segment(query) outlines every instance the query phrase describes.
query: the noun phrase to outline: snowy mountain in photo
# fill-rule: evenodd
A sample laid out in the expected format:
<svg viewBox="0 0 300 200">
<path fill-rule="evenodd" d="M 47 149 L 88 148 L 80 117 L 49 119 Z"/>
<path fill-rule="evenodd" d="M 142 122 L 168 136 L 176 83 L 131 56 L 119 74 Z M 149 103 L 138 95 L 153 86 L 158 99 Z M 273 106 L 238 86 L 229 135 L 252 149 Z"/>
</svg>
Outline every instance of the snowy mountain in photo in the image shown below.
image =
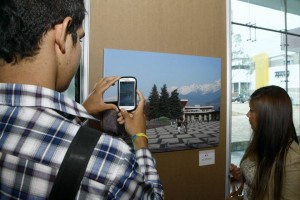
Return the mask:
<svg viewBox="0 0 300 200">
<path fill-rule="evenodd" d="M 214 110 L 219 110 L 220 104 L 221 93 L 221 89 L 220 80 L 218 80 L 213 83 L 209 84 L 193 84 L 186 86 L 178 87 L 174 87 L 174 86 L 169 89 L 169 91 L 173 91 L 175 88 L 178 91 L 180 99 L 187 99 L 188 101 L 188 106 L 193 106 L 197 105 L 204 106 L 214 106 Z"/>
</svg>

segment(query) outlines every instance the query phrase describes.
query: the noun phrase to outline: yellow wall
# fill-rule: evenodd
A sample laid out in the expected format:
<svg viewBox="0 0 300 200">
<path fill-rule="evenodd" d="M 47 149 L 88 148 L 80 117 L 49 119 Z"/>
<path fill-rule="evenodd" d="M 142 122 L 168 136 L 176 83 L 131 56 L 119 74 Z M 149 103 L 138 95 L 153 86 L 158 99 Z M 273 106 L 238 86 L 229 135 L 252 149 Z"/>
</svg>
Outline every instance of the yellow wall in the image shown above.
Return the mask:
<svg viewBox="0 0 300 200">
<path fill-rule="evenodd" d="M 220 141 L 219 146 L 215 147 L 215 164 L 206 166 L 199 167 L 199 151 L 203 149 L 162 153 L 153 154 L 157 162 L 157 167 L 164 187 L 167 200 L 202 200 L 218 200 L 224 199 L 225 187 L 226 157 L 226 63 L 226 0 L 91 0 L 90 27 L 90 88 L 92 88 L 95 82 L 102 76 L 103 68 L 103 52 L 104 48 L 120 49 L 182 54 L 215 57 L 221 58 L 222 62 L 222 87 L 220 133 Z"/>
<path fill-rule="evenodd" d="M 269 59 L 268 54 L 262 53 L 264 54 L 259 54 L 253 57 L 252 60 L 254 63 L 256 71 L 256 89 L 267 85 L 269 84 Z"/>
</svg>

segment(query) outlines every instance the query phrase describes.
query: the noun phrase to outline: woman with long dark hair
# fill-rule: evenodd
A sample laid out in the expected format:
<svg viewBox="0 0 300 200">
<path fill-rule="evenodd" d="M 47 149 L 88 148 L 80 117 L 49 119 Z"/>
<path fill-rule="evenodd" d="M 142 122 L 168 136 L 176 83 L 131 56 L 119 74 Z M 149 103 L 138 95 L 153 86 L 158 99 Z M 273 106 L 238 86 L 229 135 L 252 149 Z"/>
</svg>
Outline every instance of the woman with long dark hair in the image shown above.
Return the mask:
<svg viewBox="0 0 300 200">
<path fill-rule="evenodd" d="M 300 148 L 293 121 L 293 116 L 291 99 L 285 90 L 277 86 L 267 86 L 258 89 L 251 95 L 249 104 L 250 109 L 247 114 L 253 133 L 250 143 L 241 160 L 240 168 L 232 164 L 230 167 L 230 171 L 235 178 L 239 179 L 243 178 L 245 182 L 244 187 L 244 199 L 259 200 L 263 200 L 268 199 L 272 200 L 289 199 L 293 200 L 300 199 Z"/>
</svg>

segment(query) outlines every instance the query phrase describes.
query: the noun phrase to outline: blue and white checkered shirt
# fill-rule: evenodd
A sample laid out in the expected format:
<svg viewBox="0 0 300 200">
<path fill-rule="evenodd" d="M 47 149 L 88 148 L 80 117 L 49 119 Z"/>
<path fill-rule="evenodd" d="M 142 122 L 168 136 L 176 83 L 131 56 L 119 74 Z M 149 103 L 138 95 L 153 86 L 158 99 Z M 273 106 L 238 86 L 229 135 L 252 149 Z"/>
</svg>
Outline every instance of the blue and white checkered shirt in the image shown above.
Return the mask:
<svg viewBox="0 0 300 200">
<path fill-rule="evenodd" d="M 62 94 L 49 89 L 31 85 L 11 84 L 0 83 L 0 200 L 11 199 L 46 199 L 51 190 L 52 186 L 61 163 L 68 148 L 73 138 L 80 126 L 73 118 L 77 117 L 92 119 L 92 118 L 81 105 L 69 99 Z M 76 199 L 163 199 L 163 190 L 155 165 L 153 157 L 148 149 L 141 149 L 135 152 L 122 140 L 103 133 L 98 141 L 88 165 Z"/>
</svg>

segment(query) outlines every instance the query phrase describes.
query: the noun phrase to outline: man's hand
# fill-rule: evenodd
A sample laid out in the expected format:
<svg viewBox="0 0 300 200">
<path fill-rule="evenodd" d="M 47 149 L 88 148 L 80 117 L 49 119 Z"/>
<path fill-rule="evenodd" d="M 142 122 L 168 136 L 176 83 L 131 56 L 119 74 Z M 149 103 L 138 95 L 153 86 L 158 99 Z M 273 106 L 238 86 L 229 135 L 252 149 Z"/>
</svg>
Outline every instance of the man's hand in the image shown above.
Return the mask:
<svg viewBox="0 0 300 200">
<path fill-rule="evenodd" d="M 88 112 L 89 113 L 93 115 L 95 115 L 106 110 L 110 110 L 110 109 L 118 111 L 118 109 L 116 105 L 112 104 L 108 104 L 103 101 L 103 95 L 106 90 L 110 87 L 115 84 L 115 82 L 119 80 L 121 78 L 117 76 L 113 76 L 111 77 L 107 77 L 103 78 L 98 82 L 95 85 L 93 90 L 90 94 L 88 98 L 84 101 L 83 105 Z"/>
<path fill-rule="evenodd" d="M 135 111 L 128 113 L 126 110 L 122 109 L 118 114 L 118 118 L 117 120 L 119 124 L 124 124 L 125 126 L 126 131 L 131 137 L 138 133 L 145 133 L 146 135 L 146 120 L 144 112 L 144 104 L 145 100 L 143 94 L 138 90 L 137 89 L 137 93 L 139 97 L 139 103 Z M 135 149 L 146 148 L 148 148 L 148 142 L 146 138 L 144 137 L 137 137 L 134 141 L 134 143 Z"/>
</svg>

